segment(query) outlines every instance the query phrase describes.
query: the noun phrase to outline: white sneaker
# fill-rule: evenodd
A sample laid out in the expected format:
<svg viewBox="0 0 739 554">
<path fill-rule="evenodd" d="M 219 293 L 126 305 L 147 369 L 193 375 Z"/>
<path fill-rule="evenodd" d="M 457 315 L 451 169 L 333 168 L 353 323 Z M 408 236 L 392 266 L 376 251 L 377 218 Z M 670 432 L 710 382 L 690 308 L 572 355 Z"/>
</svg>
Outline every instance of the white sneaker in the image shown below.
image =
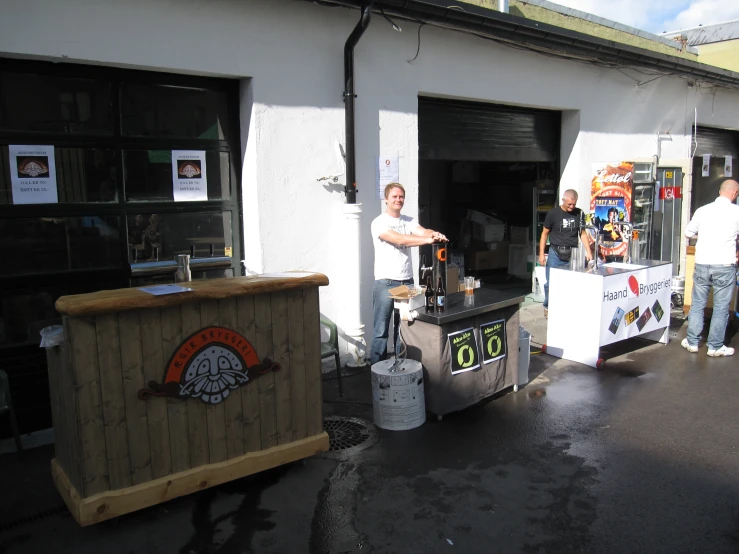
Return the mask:
<svg viewBox="0 0 739 554">
<path fill-rule="evenodd" d="M 734 353 L 734 348 L 723 345 L 719 349 L 715 350 L 709 349 L 707 353 L 710 357 L 732 356 Z"/>
<path fill-rule="evenodd" d="M 698 346 L 694 346 L 689 344 L 687 338 L 684 338 L 681 343 L 681 346 L 687 350 L 688 352 L 695 353 L 699 350 Z M 709 354 L 709 355 L 713 355 L 710 352 L 709 350 Z M 733 349 L 731 349 L 732 353 L 733 355 Z"/>
</svg>

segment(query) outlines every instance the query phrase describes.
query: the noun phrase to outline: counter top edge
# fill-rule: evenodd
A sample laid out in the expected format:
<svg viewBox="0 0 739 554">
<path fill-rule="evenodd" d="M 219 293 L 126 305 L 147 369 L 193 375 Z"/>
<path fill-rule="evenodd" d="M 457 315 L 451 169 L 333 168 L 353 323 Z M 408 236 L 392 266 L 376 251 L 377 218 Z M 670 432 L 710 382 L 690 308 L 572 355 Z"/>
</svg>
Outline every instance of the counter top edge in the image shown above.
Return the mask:
<svg viewBox="0 0 739 554">
<path fill-rule="evenodd" d="M 255 275 L 240 277 L 193 281 L 179 284 L 193 290 L 181 293 L 156 296 L 135 288 L 129 288 L 101 291 L 85 294 L 62 296 L 55 303 L 56 310 L 63 315 L 78 317 L 85 316 L 92 316 L 137 309 L 162 308 L 174 306 L 189 302 L 207 300 L 218 300 L 239 296 L 265 294 L 328 285 L 329 281 L 326 275 L 318 273 L 296 277 L 271 277 L 267 275 Z"/>
</svg>

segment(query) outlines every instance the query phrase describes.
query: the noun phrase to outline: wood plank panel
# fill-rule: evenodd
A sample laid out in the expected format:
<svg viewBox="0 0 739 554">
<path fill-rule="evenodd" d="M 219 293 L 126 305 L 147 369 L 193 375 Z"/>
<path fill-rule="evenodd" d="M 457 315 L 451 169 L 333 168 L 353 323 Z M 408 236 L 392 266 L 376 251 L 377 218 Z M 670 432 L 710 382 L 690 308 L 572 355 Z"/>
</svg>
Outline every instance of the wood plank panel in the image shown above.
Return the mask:
<svg viewBox="0 0 739 554">
<path fill-rule="evenodd" d="M 129 459 L 132 485 L 135 485 L 152 480 L 152 464 L 149 443 L 149 428 L 146 403 L 138 398 L 138 391 L 148 386 L 144 378 L 140 312 L 136 311 L 121 312 L 118 316 L 118 325 L 121 348 L 121 367 L 128 434 Z"/>
<path fill-rule="evenodd" d="M 97 351 L 100 375 L 100 382 L 106 443 L 106 453 L 111 491 L 131 486 L 131 477 L 128 438 L 122 376 L 121 359 L 117 314 L 97 316 L 95 320 L 96 328 Z"/>
<path fill-rule="evenodd" d="M 275 383 L 276 413 L 277 434 L 278 444 L 284 444 L 293 441 L 292 394 L 291 387 L 292 371 L 289 354 L 289 333 L 288 300 L 287 293 L 273 293 L 271 297 L 272 326 L 273 330 L 273 349 L 274 361 L 280 364 L 281 369 L 274 375 Z"/>
<path fill-rule="evenodd" d="M 167 405 L 161 398 L 151 397 L 146 402 L 149 431 L 149 442 L 151 457 L 152 475 L 155 479 L 172 473 L 172 464 L 168 423 Z M 165 362 L 162 347 L 162 334 L 161 315 L 159 309 L 150 309 L 141 312 L 141 331 L 144 377 L 146 382 L 153 381 L 161 383 L 165 375 Z"/>
<path fill-rule="evenodd" d="M 210 463 L 215 463 L 225 461 L 228 457 L 226 433 L 225 412 L 225 407 L 223 402 L 215 405 L 209 403 L 206 407 L 206 417 L 208 433 Z M 207 300 L 200 303 L 201 309 L 201 327 L 214 326 L 219 324 L 219 319 L 218 302 L 215 300 Z"/>
<path fill-rule="evenodd" d="M 61 382 L 62 363 L 61 356 L 61 345 L 46 349 L 46 356 L 48 373 L 50 397 L 50 403 L 52 419 L 52 423 L 56 440 L 54 444 L 55 457 L 62 468 L 68 468 L 70 464 L 70 446 L 67 440 L 69 433 L 65 426 L 65 420 L 63 416 Z"/>
<path fill-rule="evenodd" d="M 190 468 L 189 433 L 186 401 L 175 398 L 166 398 L 172 467 L 173 474 Z M 167 367 L 171 358 L 183 341 L 182 321 L 180 305 L 161 309 L 163 369 Z"/>
<path fill-rule="evenodd" d="M 307 425 L 307 414 L 305 344 L 303 298 L 303 290 L 288 291 L 288 318 L 290 370 L 291 374 L 292 422 L 294 440 L 299 440 L 308 436 Z"/>
<path fill-rule="evenodd" d="M 61 370 L 59 375 L 60 405 L 62 412 L 64 434 L 62 438 L 55 437 L 55 442 L 63 440 L 68 451 L 69 461 L 69 467 L 65 468 L 71 481 L 79 491 L 84 491 L 84 486 L 82 454 L 77 406 L 77 391 L 75 387 L 71 340 L 69 340 L 70 332 L 68 322 L 69 318 L 63 317 L 65 340 L 60 347 L 61 351 Z"/>
<path fill-rule="evenodd" d="M 90 496 L 110 489 L 106 451 L 105 431 L 103 413 L 97 352 L 97 340 L 94 320 L 87 318 L 70 318 L 68 324 L 72 349 L 75 385 L 77 393 L 77 409 L 83 465 L 83 496 Z"/>
<path fill-rule="evenodd" d="M 320 350 L 320 316 L 318 287 L 303 290 L 304 307 L 305 358 L 306 362 L 306 391 L 307 413 L 307 429 L 309 436 L 323 432 L 322 409 L 322 384 Z"/>
<path fill-rule="evenodd" d="M 241 388 L 244 431 L 244 444 L 245 452 L 253 452 L 261 450 L 261 437 L 259 403 L 259 391 L 257 382 L 250 382 Z M 250 343 L 254 348 L 256 341 L 256 327 L 254 311 L 254 296 L 241 296 L 236 298 L 237 304 L 238 328 L 241 333 Z"/>
<path fill-rule="evenodd" d="M 209 450 L 206 405 L 199 399 L 190 399 L 186 401 L 188 422 L 188 432 L 189 438 L 191 467 L 195 468 L 209 463 Z M 188 337 L 201 329 L 200 303 L 196 302 L 182 304 L 181 308 L 183 336 Z"/>
<path fill-rule="evenodd" d="M 229 390 L 229 396 L 223 400 L 225 414 L 225 418 L 227 449 L 227 458 L 230 459 L 240 456 L 244 454 L 244 447 L 243 410 L 241 392 L 238 388 Z M 231 298 L 219 301 L 219 311 L 220 325 L 238 332 L 237 298 Z"/>
<path fill-rule="evenodd" d="M 275 378 L 274 372 L 269 372 L 265 375 L 261 376 L 257 379 L 259 395 L 261 446 L 263 450 L 277 445 L 278 438 L 277 433 Z M 274 359 L 273 352 L 271 303 L 270 295 L 259 295 L 254 297 L 256 332 L 256 337 L 254 346 L 261 361 L 267 358 Z"/>
</svg>

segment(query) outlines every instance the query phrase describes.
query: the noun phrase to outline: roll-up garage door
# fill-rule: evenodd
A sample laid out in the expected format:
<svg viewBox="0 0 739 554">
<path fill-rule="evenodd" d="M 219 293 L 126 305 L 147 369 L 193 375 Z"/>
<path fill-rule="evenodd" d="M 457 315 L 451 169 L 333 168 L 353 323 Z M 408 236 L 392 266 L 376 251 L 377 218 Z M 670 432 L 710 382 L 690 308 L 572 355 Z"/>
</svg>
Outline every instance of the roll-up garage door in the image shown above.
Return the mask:
<svg viewBox="0 0 739 554">
<path fill-rule="evenodd" d="M 546 162 L 555 161 L 558 157 L 561 112 L 518 108 L 507 106 L 419 97 L 419 155 L 420 159 L 470 161 L 496 161 Z"/>
<path fill-rule="evenodd" d="M 707 154 L 718 157 L 732 156 L 735 160 L 739 154 L 739 132 L 707 127 L 698 126 L 696 135 L 697 145 L 695 156 L 700 156 Z"/>
</svg>

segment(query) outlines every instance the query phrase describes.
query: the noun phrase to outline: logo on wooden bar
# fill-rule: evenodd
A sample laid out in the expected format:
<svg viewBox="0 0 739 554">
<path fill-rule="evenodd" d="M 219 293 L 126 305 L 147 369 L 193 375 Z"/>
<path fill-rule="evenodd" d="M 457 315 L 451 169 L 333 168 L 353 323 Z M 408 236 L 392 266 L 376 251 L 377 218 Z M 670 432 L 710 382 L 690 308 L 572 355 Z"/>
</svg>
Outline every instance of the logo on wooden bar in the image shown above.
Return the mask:
<svg viewBox="0 0 739 554">
<path fill-rule="evenodd" d="M 197 397 L 208 404 L 218 404 L 229 396 L 231 391 L 272 371 L 278 371 L 281 367 L 267 358 L 260 362 L 256 352 L 248 340 L 238 333 L 225 327 L 207 327 L 193 334 L 180 345 L 170 359 L 162 384 L 150 380 L 147 388 L 141 389 L 138 394 L 140 399 L 145 400 L 152 396 L 161 396 L 184 399 Z"/>
</svg>

